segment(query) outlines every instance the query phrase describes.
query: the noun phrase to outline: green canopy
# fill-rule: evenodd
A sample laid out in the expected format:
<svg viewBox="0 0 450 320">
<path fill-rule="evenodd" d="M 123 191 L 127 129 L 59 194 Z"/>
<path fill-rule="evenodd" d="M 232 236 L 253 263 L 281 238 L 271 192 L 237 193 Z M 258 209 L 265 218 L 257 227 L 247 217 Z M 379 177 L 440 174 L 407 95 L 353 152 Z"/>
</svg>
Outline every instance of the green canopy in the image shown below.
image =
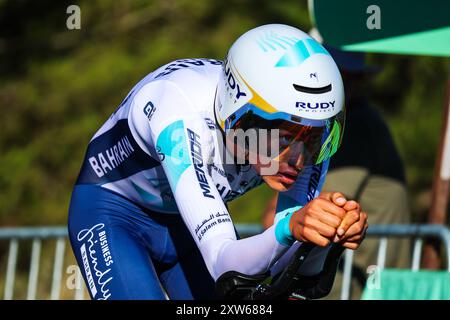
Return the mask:
<svg viewBox="0 0 450 320">
<path fill-rule="evenodd" d="M 446 271 L 418 271 L 395 269 L 385 269 L 385 270 L 372 274 L 369 278 L 362 297 L 363 300 L 450 300 L 450 273 Z"/>
<path fill-rule="evenodd" d="M 450 57 L 450 0 L 419 0 L 415 1 L 407 0 L 347 0 L 343 1 L 329 0 L 309 0 L 309 7 L 311 19 L 326 44 L 348 51 L 355 51 L 435 56 Z M 450 131 L 450 72 L 447 87 L 447 96 L 445 102 L 442 134 L 436 163 L 431 206 L 428 222 L 445 224 L 448 199 L 448 190 L 450 182 Z M 426 246 L 425 251 L 425 265 L 439 267 L 438 254 L 432 246 Z"/>
<path fill-rule="evenodd" d="M 348 0 L 344 1 L 326 0 L 309 0 L 309 7 L 311 16 L 316 27 L 327 44 L 346 50 L 358 51 L 442 56 L 450 56 L 450 1 L 435 0 L 421 1 L 399 0 Z"/>
</svg>

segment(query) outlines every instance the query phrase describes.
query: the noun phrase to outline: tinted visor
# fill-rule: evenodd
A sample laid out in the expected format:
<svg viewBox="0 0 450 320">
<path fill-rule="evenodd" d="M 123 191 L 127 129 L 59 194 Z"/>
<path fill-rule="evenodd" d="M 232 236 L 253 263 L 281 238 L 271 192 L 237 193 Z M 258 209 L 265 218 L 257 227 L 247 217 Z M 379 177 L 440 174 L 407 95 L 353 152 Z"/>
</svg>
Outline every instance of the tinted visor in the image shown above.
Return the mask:
<svg viewBox="0 0 450 320">
<path fill-rule="evenodd" d="M 330 158 L 337 150 L 341 142 L 344 127 L 345 115 L 344 110 L 327 120 L 314 120 L 302 118 L 281 112 L 275 113 L 267 113 L 251 104 L 246 104 L 228 119 L 225 126 L 229 134 L 233 134 L 235 143 L 241 146 L 250 154 L 256 154 L 260 157 L 273 159 L 286 162 L 293 166 L 301 167 L 318 164 Z"/>
</svg>

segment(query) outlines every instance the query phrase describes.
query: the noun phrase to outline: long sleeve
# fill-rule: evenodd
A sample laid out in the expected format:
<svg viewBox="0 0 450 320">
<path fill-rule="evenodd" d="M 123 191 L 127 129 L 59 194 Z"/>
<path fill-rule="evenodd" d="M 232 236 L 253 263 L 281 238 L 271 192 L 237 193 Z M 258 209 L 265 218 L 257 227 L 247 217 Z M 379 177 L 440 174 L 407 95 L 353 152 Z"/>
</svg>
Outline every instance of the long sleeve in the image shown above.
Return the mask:
<svg viewBox="0 0 450 320">
<path fill-rule="evenodd" d="M 208 171 L 208 165 L 211 161 L 214 151 L 214 146 L 212 133 L 196 110 L 193 104 L 173 82 L 165 81 L 143 89 L 136 97 L 134 106 L 135 112 L 134 117 L 140 117 L 133 122 L 146 122 L 136 134 L 144 140 L 154 141 L 155 145 L 154 149 L 158 154 L 163 168 L 173 193 L 177 206 L 182 218 L 196 243 L 213 278 L 216 279 L 226 271 L 234 270 L 246 274 L 255 274 L 267 271 L 274 262 L 286 251 L 288 247 L 278 242 L 275 233 L 275 228 L 270 228 L 261 234 L 241 240 L 237 240 L 233 223 L 226 207 Z M 152 101 L 154 111 L 149 121 L 142 112 L 148 101 Z M 151 135 L 146 139 L 147 134 Z"/>
</svg>

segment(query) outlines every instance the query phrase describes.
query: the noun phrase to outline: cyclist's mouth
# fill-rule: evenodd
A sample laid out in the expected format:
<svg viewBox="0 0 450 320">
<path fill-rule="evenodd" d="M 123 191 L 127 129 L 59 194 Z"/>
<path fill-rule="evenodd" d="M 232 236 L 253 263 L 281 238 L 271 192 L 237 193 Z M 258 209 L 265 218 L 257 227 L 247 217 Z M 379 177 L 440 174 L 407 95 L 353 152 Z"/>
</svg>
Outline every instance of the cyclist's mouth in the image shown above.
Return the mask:
<svg viewBox="0 0 450 320">
<path fill-rule="evenodd" d="M 297 180 L 298 174 L 291 174 L 287 172 L 278 172 L 276 176 L 278 176 L 280 179 L 282 183 L 287 184 L 293 184 Z"/>
</svg>

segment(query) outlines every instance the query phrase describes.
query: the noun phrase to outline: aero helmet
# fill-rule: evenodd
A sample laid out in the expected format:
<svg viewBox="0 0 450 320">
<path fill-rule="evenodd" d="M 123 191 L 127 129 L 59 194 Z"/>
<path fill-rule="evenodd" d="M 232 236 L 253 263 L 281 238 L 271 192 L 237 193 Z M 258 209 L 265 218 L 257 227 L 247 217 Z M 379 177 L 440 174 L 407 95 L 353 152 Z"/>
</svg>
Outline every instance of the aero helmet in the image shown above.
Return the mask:
<svg viewBox="0 0 450 320">
<path fill-rule="evenodd" d="M 297 28 L 280 24 L 271 24 L 258 27 L 247 32 L 237 39 L 231 47 L 223 64 L 223 69 L 219 80 L 215 104 L 215 111 L 218 122 L 225 134 L 237 129 L 277 129 L 290 133 L 287 138 L 280 139 L 278 156 L 287 149 L 297 150 L 296 157 L 301 157 L 303 166 L 318 164 L 330 158 L 338 149 L 342 137 L 345 117 L 343 84 L 338 68 L 330 55 L 322 45 Z"/>
</svg>

